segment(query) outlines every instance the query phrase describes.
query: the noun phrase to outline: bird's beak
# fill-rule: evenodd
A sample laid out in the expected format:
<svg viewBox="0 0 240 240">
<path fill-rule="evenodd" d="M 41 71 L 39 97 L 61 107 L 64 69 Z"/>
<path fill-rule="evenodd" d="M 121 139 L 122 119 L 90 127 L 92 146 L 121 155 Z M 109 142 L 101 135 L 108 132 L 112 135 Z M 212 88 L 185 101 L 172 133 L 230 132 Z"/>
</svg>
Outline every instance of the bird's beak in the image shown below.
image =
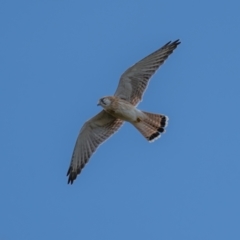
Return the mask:
<svg viewBox="0 0 240 240">
<path fill-rule="evenodd" d="M 98 101 L 97 106 L 100 106 L 100 102 L 99 103 Z"/>
</svg>

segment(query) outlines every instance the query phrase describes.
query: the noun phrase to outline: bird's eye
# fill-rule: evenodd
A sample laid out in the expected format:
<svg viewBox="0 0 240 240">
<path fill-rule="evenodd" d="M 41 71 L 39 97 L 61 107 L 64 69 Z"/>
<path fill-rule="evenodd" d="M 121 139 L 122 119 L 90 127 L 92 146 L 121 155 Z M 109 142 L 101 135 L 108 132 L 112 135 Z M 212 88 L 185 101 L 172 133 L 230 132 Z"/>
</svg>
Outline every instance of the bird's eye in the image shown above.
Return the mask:
<svg viewBox="0 0 240 240">
<path fill-rule="evenodd" d="M 104 100 L 104 98 L 102 98 L 101 101 L 105 106 L 106 104 Z"/>
</svg>

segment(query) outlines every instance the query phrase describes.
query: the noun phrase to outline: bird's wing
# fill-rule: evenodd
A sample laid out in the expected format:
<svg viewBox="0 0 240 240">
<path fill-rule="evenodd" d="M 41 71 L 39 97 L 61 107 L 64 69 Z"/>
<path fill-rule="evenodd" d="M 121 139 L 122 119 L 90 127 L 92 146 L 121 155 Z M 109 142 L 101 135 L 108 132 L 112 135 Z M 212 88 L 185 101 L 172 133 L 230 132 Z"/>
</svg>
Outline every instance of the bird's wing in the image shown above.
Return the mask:
<svg viewBox="0 0 240 240">
<path fill-rule="evenodd" d="M 177 40 L 173 42 L 169 42 L 159 49 L 141 60 L 131 67 L 124 72 L 120 79 L 119 84 L 115 93 L 115 96 L 126 100 L 130 102 L 131 104 L 136 105 L 141 101 L 144 92 L 151 77 L 156 71 L 164 62 L 173 51 L 181 42 Z"/>
<path fill-rule="evenodd" d="M 123 121 L 112 116 L 105 111 L 103 110 L 85 123 L 80 131 L 80 132 L 75 145 L 71 161 L 70 166 L 67 173 L 68 179 L 68 183 L 73 183 L 77 176 L 88 161 L 91 156 L 95 151 L 99 145 L 103 142 L 119 129 L 123 122 Z"/>
</svg>

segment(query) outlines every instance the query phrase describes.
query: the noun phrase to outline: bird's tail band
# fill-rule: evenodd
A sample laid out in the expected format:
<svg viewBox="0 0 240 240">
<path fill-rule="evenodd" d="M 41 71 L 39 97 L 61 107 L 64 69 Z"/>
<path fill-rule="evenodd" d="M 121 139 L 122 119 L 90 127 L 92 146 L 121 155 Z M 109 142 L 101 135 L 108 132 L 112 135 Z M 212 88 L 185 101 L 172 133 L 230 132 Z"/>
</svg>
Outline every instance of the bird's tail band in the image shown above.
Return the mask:
<svg viewBox="0 0 240 240">
<path fill-rule="evenodd" d="M 151 113 L 147 112 L 143 112 L 145 116 L 146 117 L 137 122 L 133 124 L 147 140 L 151 142 L 155 140 L 161 136 L 161 133 L 164 133 L 168 123 L 168 117 L 164 115 Z"/>
</svg>

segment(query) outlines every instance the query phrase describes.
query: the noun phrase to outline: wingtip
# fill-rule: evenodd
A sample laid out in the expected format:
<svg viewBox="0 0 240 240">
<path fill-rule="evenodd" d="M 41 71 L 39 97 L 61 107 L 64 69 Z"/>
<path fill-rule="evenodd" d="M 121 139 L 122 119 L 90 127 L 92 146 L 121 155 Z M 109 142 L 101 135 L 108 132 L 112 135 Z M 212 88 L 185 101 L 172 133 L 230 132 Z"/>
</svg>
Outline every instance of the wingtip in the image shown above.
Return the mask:
<svg viewBox="0 0 240 240">
<path fill-rule="evenodd" d="M 170 41 L 165 44 L 162 48 L 168 47 L 171 46 L 169 47 L 174 47 L 174 50 L 180 43 L 181 45 L 181 43 L 180 39 L 178 39 L 174 41 Z"/>
<path fill-rule="evenodd" d="M 68 176 L 72 170 L 72 167 L 70 166 L 67 172 L 66 176 Z"/>
<path fill-rule="evenodd" d="M 172 42 L 171 40 L 169 43 L 171 45 L 175 45 L 176 46 L 180 44 L 181 44 L 181 43 L 180 39 L 178 39 Z"/>
<path fill-rule="evenodd" d="M 69 168 L 66 176 L 70 176 L 68 178 L 68 184 L 73 184 L 74 180 L 77 178 L 77 174 L 74 170 L 73 172 L 73 169 L 71 165 Z"/>
<path fill-rule="evenodd" d="M 71 184 L 72 185 L 77 176 L 78 175 L 74 172 L 72 172 L 69 176 L 68 180 L 68 184 Z"/>
<path fill-rule="evenodd" d="M 67 184 L 72 184 L 73 182 L 73 180 L 72 182 L 69 176 Z"/>
<path fill-rule="evenodd" d="M 180 39 L 178 39 L 174 41 L 174 42 L 172 43 L 177 45 L 181 44 L 181 43 Z"/>
</svg>

